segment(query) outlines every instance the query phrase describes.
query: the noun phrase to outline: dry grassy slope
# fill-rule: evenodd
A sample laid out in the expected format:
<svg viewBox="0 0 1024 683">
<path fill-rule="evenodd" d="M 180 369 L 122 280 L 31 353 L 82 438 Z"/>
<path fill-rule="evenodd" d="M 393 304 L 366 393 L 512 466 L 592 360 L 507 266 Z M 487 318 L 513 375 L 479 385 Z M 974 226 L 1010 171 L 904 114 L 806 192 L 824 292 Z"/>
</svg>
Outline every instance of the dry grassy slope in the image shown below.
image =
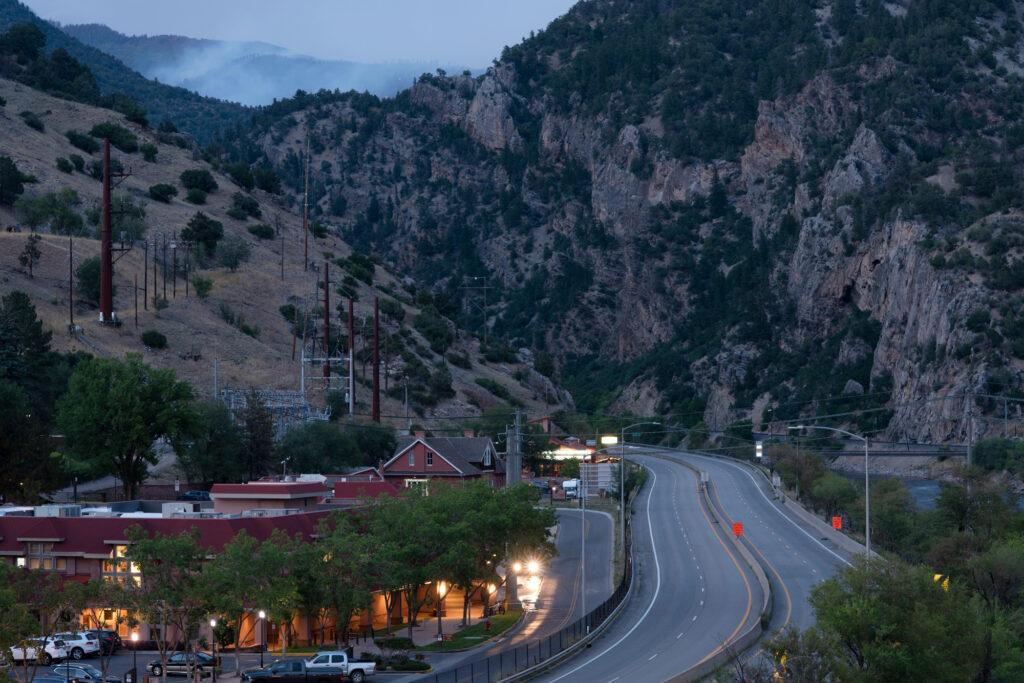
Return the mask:
<svg viewBox="0 0 1024 683">
<path fill-rule="evenodd" d="M 125 324 L 117 329 L 98 325 L 96 311 L 78 303 L 74 319 L 84 327 L 85 344 L 68 335 L 68 238 L 44 234 L 41 259 L 31 280 L 16 261 L 27 235 L 0 231 L 0 293 L 20 289 L 30 294 L 44 323 L 54 331 L 54 347 L 61 350 L 77 349 L 118 357 L 127 352 L 142 353 L 148 364 L 172 368 L 205 393 L 212 387 L 214 358 L 218 360 L 221 386 L 297 388 L 300 365 L 291 359 L 292 337 L 277 308 L 291 299 L 313 296 L 315 275 L 303 271 L 301 218 L 287 211 L 270 196 L 256 191 L 266 223 L 279 217 L 285 237 L 285 278 L 280 275 L 280 241 L 261 241 L 249 235 L 243 223 L 225 215 L 236 186 L 189 150 L 157 143 L 153 135 L 110 111 L 53 98 L 14 82 L 0 79 L 0 95 L 8 102 L 0 111 L 0 154 L 12 157 L 23 172 L 35 175 L 40 183 L 25 186 L 29 196 L 69 186 L 83 198 L 83 208 L 99 200 L 101 183 L 83 174 L 66 175 L 55 168 L 55 158 L 81 152 L 71 147 L 63 133 L 70 129 L 87 132 L 94 124 L 112 120 L 132 129 L 142 142 L 151 141 L 160 147 L 156 163 L 146 163 L 139 154 L 111 153 L 133 172 L 117 189 L 146 199 L 149 236 L 180 231 L 199 208 L 223 223 L 226 230 L 247 238 L 253 250 L 251 259 L 235 274 L 219 268 L 200 273 L 215 283 L 208 301 L 184 297 L 184 284 L 179 277 L 177 298 L 172 298 L 168 283 L 169 307 L 161 312 L 139 310 L 137 329 L 133 320 L 134 304 L 133 279 L 143 282 L 143 257 L 141 247 L 127 253 L 115 266 L 116 308 Z M 522 384 L 511 376 L 523 366 L 479 364 L 478 345 L 461 333 L 455 347 L 468 351 L 474 360 L 471 371 L 451 367 L 457 396 L 427 415 L 457 415 L 477 412 L 472 403 L 485 406 L 497 401 L 473 380 L 486 376 L 505 385 L 533 412 L 553 409 L 544 402 L 545 394 L 557 395 L 537 373 L 527 368 L 529 379 Z M 190 168 L 207 168 L 213 172 L 221 189 L 210 195 L 206 206 L 196 207 L 183 201 L 178 175 Z M 373 298 L 379 290 L 402 293 L 402 286 L 392 274 L 379 267 L 373 288 L 360 284 L 356 315 L 371 315 Z M 334 236 L 310 242 L 311 260 L 349 254 L 350 248 Z M 218 311 L 223 302 L 262 331 L 256 340 L 222 320 Z M 179 186 L 179 196 L 168 205 L 148 200 L 148 187 L 161 181 Z M 160 352 L 147 349 L 140 342 L 140 331 L 153 328 L 167 335 L 169 348 Z M 98 253 L 98 241 L 75 238 L 74 263 Z M 28 109 L 44 120 L 46 131 L 38 132 L 26 126 L 17 114 Z M 16 217 L 8 208 L 0 207 L 0 225 L 16 225 Z M 401 415 L 401 404 L 384 398 L 383 413 Z M 342 271 L 332 266 L 332 281 L 341 281 Z M 407 305 L 407 323 L 419 312 Z M 360 403 L 369 398 L 367 389 L 359 388 Z M 428 351 L 423 354 L 428 365 L 437 360 Z M 417 332 L 416 337 L 424 349 L 429 347 Z M 393 377 L 401 378 L 401 368 L 396 366 Z"/>
</svg>

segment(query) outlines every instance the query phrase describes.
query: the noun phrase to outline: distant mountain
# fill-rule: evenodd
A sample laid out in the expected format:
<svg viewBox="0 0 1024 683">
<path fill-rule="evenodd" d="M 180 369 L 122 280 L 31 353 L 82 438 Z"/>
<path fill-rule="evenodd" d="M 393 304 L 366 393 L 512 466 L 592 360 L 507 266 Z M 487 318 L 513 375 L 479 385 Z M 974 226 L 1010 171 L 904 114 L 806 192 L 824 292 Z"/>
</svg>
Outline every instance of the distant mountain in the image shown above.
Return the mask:
<svg viewBox="0 0 1024 683">
<path fill-rule="evenodd" d="M 46 36 L 46 52 L 62 47 L 92 71 L 104 95 L 122 93 L 132 98 L 149 113 L 149 119 L 155 123 L 167 119 L 171 120 L 182 130 L 189 132 L 202 142 L 209 141 L 216 132 L 244 121 L 249 116 L 245 107 L 199 95 L 187 90 L 152 81 L 115 58 L 76 39 L 52 24 L 41 19 L 26 6 L 15 0 L 0 0 L 0 33 L 15 24 L 29 22 L 38 26 Z"/>
<path fill-rule="evenodd" d="M 62 26 L 62 30 L 82 42 L 116 57 L 149 78 L 190 89 L 200 94 L 249 105 L 269 104 L 276 98 L 290 97 L 299 89 L 314 91 L 329 89 L 365 91 L 381 96 L 390 96 L 411 85 L 420 74 L 442 67 L 448 71 L 463 69 L 429 62 L 406 62 L 375 64 L 338 60 L 322 60 L 290 52 L 282 47 L 268 43 L 205 40 L 173 35 L 125 35 L 99 24 Z"/>
</svg>

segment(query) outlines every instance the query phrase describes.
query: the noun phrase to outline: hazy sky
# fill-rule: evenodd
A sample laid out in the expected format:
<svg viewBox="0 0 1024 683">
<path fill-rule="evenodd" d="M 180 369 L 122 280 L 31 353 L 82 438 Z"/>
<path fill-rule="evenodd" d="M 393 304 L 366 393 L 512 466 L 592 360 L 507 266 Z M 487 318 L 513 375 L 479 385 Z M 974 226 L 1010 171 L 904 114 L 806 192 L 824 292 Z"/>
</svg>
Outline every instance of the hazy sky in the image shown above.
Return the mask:
<svg viewBox="0 0 1024 683">
<path fill-rule="evenodd" d="M 368 62 L 422 60 L 473 67 L 487 66 L 505 44 L 512 45 L 533 30 L 539 30 L 574 4 L 575 0 L 51 0 L 21 0 L 42 17 L 65 23 L 102 23 L 126 34 L 178 34 L 192 37 L 231 40 L 261 40 L 321 58 L 340 58 Z"/>
</svg>

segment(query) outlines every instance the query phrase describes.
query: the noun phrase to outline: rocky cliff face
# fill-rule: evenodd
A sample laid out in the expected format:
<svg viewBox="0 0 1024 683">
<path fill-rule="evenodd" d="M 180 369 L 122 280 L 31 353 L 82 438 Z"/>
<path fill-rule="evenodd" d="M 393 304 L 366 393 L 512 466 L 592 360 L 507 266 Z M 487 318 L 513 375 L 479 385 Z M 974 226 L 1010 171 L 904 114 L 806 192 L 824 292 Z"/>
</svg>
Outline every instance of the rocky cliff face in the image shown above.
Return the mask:
<svg viewBox="0 0 1024 683">
<path fill-rule="evenodd" d="M 741 11 L 705 1 L 689 9 L 676 1 L 583 2 L 546 32 L 511 50 L 482 78 L 427 76 L 394 100 L 329 97 L 267 130 L 258 141 L 268 156 L 282 162 L 311 136 L 318 213 L 349 241 L 390 258 L 468 323 L 511 345 L 550 353 L 583 408 L 671 414 L 686 424 L 702 419 L 716 429 L 753 417 L 758 422 L 845 410 L 851 424 L 893 437 L 944 441 L 964 438 L 969 410 L 981 415 L 993 407 L 964 394 L 1012 392 L 1020 383 L 1024 344 L 1023 267 L 1018 267 L 1020 184 L 1013 113 L 1020 109 L 1021 85 L 1000 64 L 1019 62 L 1020 25 L 1004 11 L 951 4 L 962 34 L 930 42 L 913 28 L 939 9 L 911 3 L 897 11 L 843 6 L 817 13 L 813 3 L 790 2 L 780 22 L 800 29 L 762 36 Z M 721 30 L 726 48 L 705 46 L 702 30 Z M 871 25 L 892 26 L 900 38 L 871 39 Z M 729 64 L 753 66 L 759 78 L 748 84 Z M 726 13 L 716 24 L 702 24 L 711 5 Z"/>
</svg>

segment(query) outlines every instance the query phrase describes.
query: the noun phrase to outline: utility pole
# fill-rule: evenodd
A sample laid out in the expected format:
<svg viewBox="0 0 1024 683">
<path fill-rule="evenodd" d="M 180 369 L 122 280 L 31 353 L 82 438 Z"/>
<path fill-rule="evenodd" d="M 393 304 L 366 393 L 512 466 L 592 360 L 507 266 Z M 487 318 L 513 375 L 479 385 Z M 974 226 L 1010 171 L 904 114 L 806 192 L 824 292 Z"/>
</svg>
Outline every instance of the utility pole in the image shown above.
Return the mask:
<svg viewBox="0 0 1024 683">
<path fill-rule="evenodd" d="M 308 270 L 308 249 L 309 243 L 308 238 L 309 234 L 308 223 L 309 203 L 308 205 L 309 187 L 309 137 L 307 130 L 305 149 L 305 165 L 304 172 L 305 176 L 304 187 L 303 210 L 304 257 L 304 270 Z"/>
<path fill-rule="evenodd" d="M 280 216 L 275 215 L 275 225 L 277 229 L 280 240 L 280 273 L 282 281 L 285 279 L 284 266 L 284 260 L 285 244 L 284 235 L 280 225 Z"/>
<path fill-rule="evenodd" d="M 381 422 L 380 411 L 380 371 L 379 336 L 379 297 L 375 297 L 374 304 L 374 309 L 373 332 L 374 337 L 373 356 L 373 387 L 372 410 L 372 420 L 376 422 Z"/>
<path fill-rule="evenodd" d="M 348 405 L 350 418 L 354 417 L 355 395 L 355 381 L 354 364 L 355 360 L 354 355 L 355 348 L 354 327 L 354 303 L 352 298 L 348 298 L 348 346 L 349 356 L 348 379 Z"/>
<path fill-rule="evenodd" d="M 73 270 L 73 237 L 69 236 L 69 252 L 68 271 L 69 293 L 69 328 L 74 329 L 74 293 Z"/>
<path fill-rule="evenodd" d="M 167 264 L 167 241 L 165 235 L 161 234 L 162 250 L 162 264 L 163 286 L 163 291 L 162 298 L 166 300 L 167 270 L 166 266 Z"/>
<path fill-rule="evenodd" d="M 185 295 L 187 299 L 189 296 L 189 284 L 190 262 L 190 257 L 191 245 L 188 241 L 184 242 L 185 250 L 185 270 L 184 274 L 185 286 Z"/>
<path fill-rule="evenodd" d="M 177 265 L 177 242 L 176 238 L 172 238 L 171 244 L 172 258 L 172 298 L 176 298 L 176 287 Z"/>
<path fill-rule="evenodd" d="M 144 281 L 143 296 L 144 310 L 148 310 L 148 272 L 149 268 L 148 251 L 149 253 L 148 244 L 148 239 L 144 243 Z"/>
<path fill-rule="evenodd" d="M 134 276 L 134 322 L 136 329 L 138 326 L 138 298 L 137 273 Z"/>
<path fill-rule="evenodd" d="M 404 393 L 404 410 L 406 422 L 406 427 L 407 431 L 411 430 L 411 421 L 409 413 L 408 388 L 408 380 L 407 375 L 403 375 Z"/>
<path fill-rule="evenodd" d="M 154 235 L 152 268 L 153 276 L 153 295 L 154 303 L 157 297 L 158 281 L 157 269 L 158 253 L 156 238 Z"/>
<path fill-rule="evenodd" d="M 970 467 L 972 463 L 974 432 L 975 427 L 974 422 L 974 412 L 975 398 L 973 393 L 969 395 L 970 402 L 968 408 L 968 439 L 966 457 L 967 466 Z"/>
<path fill-rule="evenodd" d="M 114 323 L 112 295 L 112 271 L 113 267 L 112 256 L 111 221 L 111 180 L 110 157 L 110 144 L 108 139 L 103 139 L 102 174 L 101 240 L 100 255 L 100 323 L 110 324 Z"/>
<path fill-rule="evenodd" d="M 330 356 L 330 314 L 329 281 L 329 263 L 326 259 L 324 262 L 324 327 L 323 338 L 325 361 L 323 370 L 323 374 L 325 381 L 325 390 L 329 388 L 329 382 L 331 373 Z"/>
</svg>

